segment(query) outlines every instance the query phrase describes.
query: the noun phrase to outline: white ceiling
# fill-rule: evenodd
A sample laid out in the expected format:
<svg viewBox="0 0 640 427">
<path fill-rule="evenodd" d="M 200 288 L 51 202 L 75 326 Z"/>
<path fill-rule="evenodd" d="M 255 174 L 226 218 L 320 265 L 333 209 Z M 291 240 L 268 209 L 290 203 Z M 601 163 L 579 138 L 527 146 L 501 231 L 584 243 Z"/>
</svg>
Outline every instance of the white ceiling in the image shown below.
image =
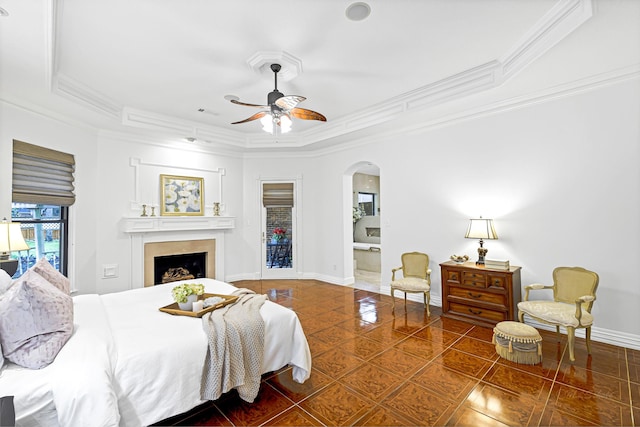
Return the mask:
<svg viewBox="0 0 640 427">
<path fill-rule="evenodd" d="M 4 100 L 50 110 L 102 129 L 163 133 L 183 138 L 188 137 L 245 148 L 272 146 L 277 140 L 261 131 L 259 122 L 230 125 L 255 113 L 255 109 L 232 104 L 223 97 L 234 94 L 243 102 L 263 104 L 274 83 L 268 64 L 273 60 L 284 64 L 278 87 L 281 92 L 308 97 L 300 106 L 326 115 L 328 122 L 294 120 L 293 132 L 279 139 L 299 147 L 330 141 L 367 126 L 501 85 L 590 18 L 592 0 L 370 0 L 371 15 L 358 23 L 346 18 L 345 11 L 353 0 L 244 0 L 222 1 L 192 0 L 0 0 L 0 6 L 10 14 L 0 19 L 1 55 L 0 94 Z"/>
</svg>

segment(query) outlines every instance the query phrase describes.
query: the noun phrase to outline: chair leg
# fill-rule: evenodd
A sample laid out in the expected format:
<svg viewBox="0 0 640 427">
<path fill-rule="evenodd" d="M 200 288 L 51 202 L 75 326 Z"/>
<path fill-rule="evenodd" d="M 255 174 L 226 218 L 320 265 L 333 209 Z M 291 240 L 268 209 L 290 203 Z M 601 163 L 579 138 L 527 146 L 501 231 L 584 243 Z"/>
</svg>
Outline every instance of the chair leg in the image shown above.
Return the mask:
<svg viewBox="0 0 640 427">
<path fill-rule="evenodd" d="M 425 309 L 427 312 L 427 316 L 430 317 L 430 306 L 429 308 L 430 302 L 430 294 L 427 292 L 424 293 L 425 305 Z"/>
<path fill-rule="evenodd" d="M 585 331 L 586 344 L 588 352 L 588 354 L 591 354 L 590 335 L 591 329 L 590 327 L 587 327 Z"/>
<path fill-rule="evenodd" d="M 557 341 L 560 341 L 560 327 L 558 326 L 556 326 L 556 335 Z"/>
<path fill-rule="evenodd" d="M 394 290 L 395 289 L 391 288 L 392 307 L 392 312 L 395 313 L 395 303 Z"/>
<path fill-rule="evenodd" d="M 404 292 L 404 303 L 405 313 L 406 311 L 406 306 L 407 298 L 407 294 L 408 293 Z"/>
<path fill-rule="evenodd" d="M 568 342 L 569 352 L 569 357 L 571 362 L 575 361 L 574 349 L 575 339 L 575 328 L 571 327 L 567 327 Z"/>
</svg>

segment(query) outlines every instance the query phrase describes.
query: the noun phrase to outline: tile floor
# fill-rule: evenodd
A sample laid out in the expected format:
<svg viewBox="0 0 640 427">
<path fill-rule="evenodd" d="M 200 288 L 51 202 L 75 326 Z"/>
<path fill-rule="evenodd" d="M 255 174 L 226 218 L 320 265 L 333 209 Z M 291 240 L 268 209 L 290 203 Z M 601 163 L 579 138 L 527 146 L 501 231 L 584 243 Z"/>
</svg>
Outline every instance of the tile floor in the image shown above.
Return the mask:
<svg viewBox="0 0 640 427">
<path fill-rule="evenodd" d="M 587 355 L 584 340 L 576 339 L 576 363 L 569 364 L 565 335 L 557 343 L 555 333 L 543 331 L 543 363 L 536 365 L 520 365 L 498 358 L 491 343 L 492 329 L 439 317 L 439 307 L 432 307 L 431 317 L 427 319 L 421 304 L 409 301 L 406 309 L 397 303 L 395 316 L 391 313 L 390 297 L 366 290 L 332 285 L 311 280 L 236 281 L 236 286 L 267 294 L 271 300 L 296 311 L 307 335 L 313 358 L 311 378 L 303 384 L 293 383 L 289 368 L 264 376 L 259 396 L 253 404 L 244 403 L 234 391 L 183 415 L 166 420 L 158 425 L 285 426 L 329 426 L 348 425 L 371 426 L 571 426 L 579 425 L 622 426 L 640 426 L 640 351 L 593 342 L 591 356 Z"/>
</svg>

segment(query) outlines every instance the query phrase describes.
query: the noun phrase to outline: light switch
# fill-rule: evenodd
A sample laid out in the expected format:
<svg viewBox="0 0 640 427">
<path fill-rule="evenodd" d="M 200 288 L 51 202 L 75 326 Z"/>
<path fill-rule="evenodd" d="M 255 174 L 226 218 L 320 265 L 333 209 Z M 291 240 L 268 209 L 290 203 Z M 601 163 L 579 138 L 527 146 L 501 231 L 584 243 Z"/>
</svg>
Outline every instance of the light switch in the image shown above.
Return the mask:
<svg viewBox="0 0 640 427">
<path fill-rule="evenodd" d="M 108 265 L 103 265 L 103 278 L 113 278 L 118 277 L 118 265 L 116 264 L 110 264 Z"/>
</svg>

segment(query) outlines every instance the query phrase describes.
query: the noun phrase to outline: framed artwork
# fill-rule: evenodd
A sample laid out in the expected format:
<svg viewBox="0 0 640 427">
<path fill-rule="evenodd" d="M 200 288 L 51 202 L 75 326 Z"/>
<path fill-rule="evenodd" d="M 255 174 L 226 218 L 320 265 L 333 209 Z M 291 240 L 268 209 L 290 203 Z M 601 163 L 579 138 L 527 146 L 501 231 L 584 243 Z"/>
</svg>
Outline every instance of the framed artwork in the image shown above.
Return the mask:
<svg viewBox="0 0 640 427">
<path fill-rule="evenodd" d="M 188 215 L 199 216 L 204 216 L 204 206 L 203 202 L 204 188 L 204 178 L 168 175 L 160 175 L 161 198 L 160 215 L 165 216 L 184 216 Z"/>
</svg>

